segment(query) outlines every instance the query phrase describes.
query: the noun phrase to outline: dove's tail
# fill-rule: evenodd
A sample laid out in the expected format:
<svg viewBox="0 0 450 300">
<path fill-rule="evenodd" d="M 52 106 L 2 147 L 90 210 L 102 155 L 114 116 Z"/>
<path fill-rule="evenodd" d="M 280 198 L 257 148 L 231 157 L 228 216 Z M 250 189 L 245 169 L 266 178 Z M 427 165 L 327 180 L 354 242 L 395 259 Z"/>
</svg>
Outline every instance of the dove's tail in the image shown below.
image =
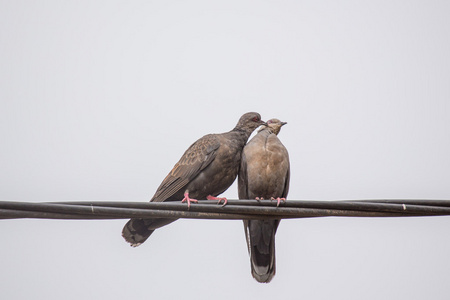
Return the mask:
<svg viewBox="0 0 450 300">
<path fill-rule="evenodd" d="M 258 282 L 265 283 L 270 282 L 274 275 L 276 270 L 275 257 L 275 236 L 278 225 L 280 221 L 278 220 L 244 220 L 245 231 L 251 264 L 252 275 Z"/>
<path fill-rule="evenodd" d="M 145 242 L 152 233 L 156 229 L 163 226 L 173 222 L 177 219 L 163 219 L 159 218 L 157 219 L 130 219 L 125 225 L 123 229 L 122 234 L 123 238 L 129 243 L 130 243 L 132 247 L 136 247 Z"/>
</svg>

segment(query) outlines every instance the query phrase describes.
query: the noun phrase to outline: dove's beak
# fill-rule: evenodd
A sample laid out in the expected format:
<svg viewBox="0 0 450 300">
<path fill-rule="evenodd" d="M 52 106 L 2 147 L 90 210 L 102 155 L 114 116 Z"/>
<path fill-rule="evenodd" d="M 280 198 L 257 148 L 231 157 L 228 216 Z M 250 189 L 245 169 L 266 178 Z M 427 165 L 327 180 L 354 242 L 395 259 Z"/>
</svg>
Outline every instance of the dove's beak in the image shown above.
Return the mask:
<svg viewBox="0 0 450 300">
<path fill-rule="evenodd" d="M 287 122 L 281 122 L 281 126 L 283 126 L 287 124 Z"/>
</svg>

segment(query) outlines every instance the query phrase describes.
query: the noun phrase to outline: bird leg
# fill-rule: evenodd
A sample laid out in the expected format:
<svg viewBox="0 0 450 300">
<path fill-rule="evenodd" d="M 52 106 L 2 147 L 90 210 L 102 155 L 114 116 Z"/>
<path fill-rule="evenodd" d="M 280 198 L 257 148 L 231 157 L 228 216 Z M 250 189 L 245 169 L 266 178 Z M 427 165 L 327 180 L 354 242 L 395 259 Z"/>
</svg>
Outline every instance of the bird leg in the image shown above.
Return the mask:
<svg viewBox="0 0 450 300">
<path fill-rule="evenodd" d="M 198 202 L 198 200 L 190 198 L 189 197 L 189 193 L 187 190 L 184 194 L 184 197 L 181 202 L 183 202 L 181 203 L 187 202 L 188 206 L 188 210 L 190 207 L 191 202 L 196 203 Z"/>
<path fill-rule="evenodd" d="M 227 203 L 227 198 L 223 197 L 216 197 L 209 195 L 207 196 L 207 200 L 218 200 L 218 204 L 220 204 L 223 199 L 224 203 L 222 206 L 222 207 L 226 205 Z"/>
<path fill-rule="evenodd" d="M 254 199 L 258 201 L 259 202 L 261 201 L 259 200 L 264 200 L 264 198 L 263 197 L 259 198 L 261 197 L 257 197 Z"/>
<path fill-rule="evenodd" d="M 271 197 L 271 200 L 277 200 L 277 207 L 279 206 L 281 201 L 284 201 L 282 202 L 286 203 L 286 198 L 282 198 L 278 197 L 276 199 L 273 197 Z"/>
</svg>

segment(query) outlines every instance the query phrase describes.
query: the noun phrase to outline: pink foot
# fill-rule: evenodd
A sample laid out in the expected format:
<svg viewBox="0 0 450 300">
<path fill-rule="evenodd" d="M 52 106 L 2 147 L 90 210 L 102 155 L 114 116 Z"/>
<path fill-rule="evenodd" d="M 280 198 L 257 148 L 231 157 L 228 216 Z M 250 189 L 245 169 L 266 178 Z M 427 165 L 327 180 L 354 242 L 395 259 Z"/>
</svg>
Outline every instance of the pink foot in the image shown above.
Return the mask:
<svg viewBox="0 0 450 300">
<path fill-rule="evenodd" d="M 262 197 L 261 198 L 259 197 L 254 198 L 258 201 L 263 200 L 265 199 Z"/>
<path fill-rule="evenodd" d="M 196 203 L 198 202 L 198 200 L 190 198 L 189 199 L 189 194 L 190 193 L 186 192 L 184 193 L 184 197 L 182 201 L 181 201 L 182 203 L 187 202 L 188 206 L 188 210 L 190 207 L 191 202 Z"/>
<path fill-rule="evenodd" d="M 227 203 L 227 198 L 223 197 L 216 197 L 209 195 L 207 196 L 207 200 L 218 200 L 218 204 L 220 204 L 222 200 L 223 202 L 224 200 L 224 204 L 221 206 L 225 206 Z"/>
<path fill-rule="evenodd" d="M 281 201 L 285 202 L 284 203 L 286 202 L 286 198 L 282 198 L 278 197 L 276 199 L 273 197 L 271 197 L 271 200 L 277 200 L 277 207 L 279 206 Z"/>
</svg>

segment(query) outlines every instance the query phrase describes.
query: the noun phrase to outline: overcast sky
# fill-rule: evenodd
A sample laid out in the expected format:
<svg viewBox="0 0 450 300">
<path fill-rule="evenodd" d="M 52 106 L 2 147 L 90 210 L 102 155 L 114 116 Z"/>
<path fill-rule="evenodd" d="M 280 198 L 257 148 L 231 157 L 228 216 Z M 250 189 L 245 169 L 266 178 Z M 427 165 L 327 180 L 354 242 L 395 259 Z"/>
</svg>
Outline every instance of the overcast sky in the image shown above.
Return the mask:
<svg viewBox="0 0 450 300">
<path fill-rule="evenodd" d="M 277 118 L 288 123 L 278 135 L 291 155 L 291 186 L 288 199 L 319 200 L 390 198 L 417 199 L 450 199 L 450 18 L 450 2 L 446 1 L 42 1 L 0 1 L 0 200 L 37 201 L 94 200 L 148 201 L 166 175 L 191 143 L 205 134 L 230 131 L 244 112 L 258 111 L 264 119 Z M 145 244 L 133 250 L 120 236 L 125 221 L 0 220 L 0 290 L 3 299 L 409 299 L 448 299 L 450 295 L 450 217 L 420 218 L 323 218 L 282 221 L 277 234 L 277 274 L 270 284 L 259 284 L 251 277 L 242 221 L 180 220 L 155 232 Z M 238 197 L 235 184 L 222 195 L 232 199 Z"/>
</svg>

